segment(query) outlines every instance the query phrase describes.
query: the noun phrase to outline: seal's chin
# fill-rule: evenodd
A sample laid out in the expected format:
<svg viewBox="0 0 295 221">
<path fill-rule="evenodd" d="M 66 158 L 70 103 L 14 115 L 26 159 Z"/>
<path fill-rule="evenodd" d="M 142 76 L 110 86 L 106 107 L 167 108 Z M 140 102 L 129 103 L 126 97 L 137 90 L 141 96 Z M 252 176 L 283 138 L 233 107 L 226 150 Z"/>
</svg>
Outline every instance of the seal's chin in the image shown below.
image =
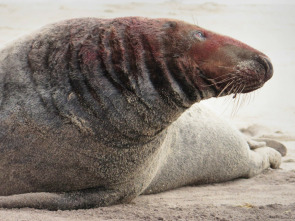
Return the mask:
<svg viewBox="0 0 295 221">
<path fill-rule="evenodd" d="M 260 85 L 247 86 L 247 87 L 243 89 L 240 93 L 244 93 L 243 94 L 252 92 L 261 88 L 264 84 L 260 84 Z"/>
<path fill-rule="evenodd" d="M 224 96 L 232 94 L 243 94 L 252 92 L 260 88 L 264 85 L 265 81 L 263 80 L 265 79 L 260 76 L 264 76 L 260 73 L 255 73 L 254 75 L 252 71 L 252 73 L 247 75 L 246 74 L 240 75 L 236 75 L 231 80 L 224 82 L 221 84 L 216 86 L 219 90 L 220 91 L 218 96 Z"/>
</svg>

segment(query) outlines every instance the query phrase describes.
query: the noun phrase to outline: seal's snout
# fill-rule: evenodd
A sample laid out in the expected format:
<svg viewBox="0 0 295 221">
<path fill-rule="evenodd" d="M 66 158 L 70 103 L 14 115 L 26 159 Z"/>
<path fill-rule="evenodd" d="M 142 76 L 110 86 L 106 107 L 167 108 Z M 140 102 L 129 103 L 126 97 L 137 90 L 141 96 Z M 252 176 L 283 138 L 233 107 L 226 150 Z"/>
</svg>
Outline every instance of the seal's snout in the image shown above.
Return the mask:
<svg viewBox="0 0 295 221">
<path fill-rule="evenodd" d="M 257 61 L 264 67 L 265 71 L 265 78 L 264 80 L 265 82 L 270 79 L 273 75 L 273 67 L 271 62 L 269 58 L 264 56 L 258 56 Z"/>
</svg>

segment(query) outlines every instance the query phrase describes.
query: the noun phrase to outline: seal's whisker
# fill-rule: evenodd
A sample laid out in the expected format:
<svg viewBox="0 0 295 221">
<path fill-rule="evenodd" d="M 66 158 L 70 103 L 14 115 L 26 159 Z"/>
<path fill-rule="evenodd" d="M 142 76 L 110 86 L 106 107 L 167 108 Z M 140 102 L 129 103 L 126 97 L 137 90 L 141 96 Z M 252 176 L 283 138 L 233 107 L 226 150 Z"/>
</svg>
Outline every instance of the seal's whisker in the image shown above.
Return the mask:
<svg viewBox="0 0 295 221">
<path fill-rule="evenodd" d="M 230 89 L 227 93 L 226 95 L 230 95 L 233 90 L 234 90 L 235 86 L 234 84 L 233 84 Z"/>
<path fill-rule="evenodd" d="M 242 95 L 242 104 L 241 107 L 245 105 L 247 101 L 248 95 L 248 94 L 243 95 L 244 94 L 240 94 Z"/>
<path fill-rule="evenodd" d="M 245 104 L 245 98 L 244 94 L 241 93 L 245 88 L 245 84 L 244 84 L 240 91 L 241 100 L 240 108 L 241 107 Z"/>
<path fill-rule="evenodd" d="M 239 91 L 242 85 L 242 82 L 241 82 L 237 84 L 237 87 L 236 85 L 234 92 L 233 90 L 234 96 L 233 98 L 237 98 L 236 97 L 239 93 Z"/>
<path fill-rule="evenodd" d="M 235 116 L 236 115 L 236 111 L 238 99 L 236 98 L 234 101 L 233 107 L 232 111 L 231 116 Z"/>
<path fill-rule="evenodd" d="M 239 93 L 242 93 L 244 90 L 246 86 L 245 84 L 244 84 L 242 89 L 241 89 Z"/>
<path fill-rule="evenodd" d="M 218 95 L 217 98 L 220 97 L 221 94 L 235 81 L 231 81 L 231 83 L 230 81 Z"/>
<path fill-rule="evenodd" d="M 239 105 L 237 111 L 242 107 L 245 101 L 244 96 L 241 92 L 245 89 L 246 85 L 245 84 L 241 84 L 241 86 L 242 86 L 238 92 L 239 100 L 239 104 L 238 102 Z"/>
<path fill-rule="evenodd" d="M 244 98 L 245 97 L 244 105 L 248 105 L 249 103 L 250 94 L 245 94 Z"/>
<path fill-rule="evenodd" d="M 247 104 L 249 105 L 252 101 L 253 97 L 253 94 L 255 93 L 248 93 L 249 97 L 249 100 Z"/>
<path fill-rule="evenodd" d="M 254 102 L 255 98 L 255 96 L 258 94 L 256 92 L 258 91 L 255 91 L 251 93 L 252 97 L 251 98 L 251 102 Z"/>
<path fill-rule="evenodd" d="M 235 77 L 230 77 L 232 78 L 227 78 L 217 82 L 215 82 L 211 84 L 206 85 L 206 87 L 208 87 L 219 84 L 226 82 L 230 82 L 235 80 L 237 78 Z M 213 79 L 212 81 L 214 81 Z"/>
<path fill-rule="evenodd" d="M 253 93 L 249 93 L 247 94 L 248 100 L 247 104 L 248 106 L 251 102 L 252 96 Z"/>
<path fill-rule="evenodd" d="M 209 80 L 215 80 L 215 81 L 219 79 L 220 78 L 224 78 L 229 76 L 233 77 L 237 77 L 231 73 L 227 73 L 229 74 L 225 74 L 220 76 L 214 77 L 214 79 L 209 78 L 211 79 Z"/>
<path fill-rule="evenodd" d="M 238 94 L 237 97 L 237 101 L 235 110 L 235 114 L 237 114 L 239 109 L 241 105 L 241 94 Z"/>
<path fill-rule="evenodd" d="M 232 112 L 232 116 L 235 116 L 238 111 L 240 104 L 240 97 L 241 97 L 239 93 L 238 92 L 243 85 L 241 83 L 238 85 L 239 86 L 235 88 L 234 97 L 235 98 L 234 101 L 234 106 Z"/>
<path fill-rule="evenodd" d="M 233 77 L 229 77 L 219 81 L 216 81 L 217 84 L 223 83 L 227 81 L 229 81 L 233 79 L 236 79 L 238 77 L 234 76 Z"/>
<path fill-rule="evenodd" d="M 197 23 L 194 15 L 192 15 L 192 17 L 194 25 L 198 26 L 198 21 L 197 19 Z"/>
</svg>

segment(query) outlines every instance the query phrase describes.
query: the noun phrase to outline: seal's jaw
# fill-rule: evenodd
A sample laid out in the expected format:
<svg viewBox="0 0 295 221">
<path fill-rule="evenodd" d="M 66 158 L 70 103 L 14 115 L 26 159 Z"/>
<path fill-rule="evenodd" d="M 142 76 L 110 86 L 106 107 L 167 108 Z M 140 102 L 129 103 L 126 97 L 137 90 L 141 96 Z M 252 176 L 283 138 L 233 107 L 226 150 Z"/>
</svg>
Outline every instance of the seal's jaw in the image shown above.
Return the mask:
<svg viewBox="0 0 295 221">
<path fill-rule="evenodd" d="M 207 40 L 195 45 L 197 46 L 192 50 L 195 53 L 194 58 L 198 64 L 202 74 L 202 78 L 207 82 L 208 88 L 213 88 L 215 91 L 216 97 L 232 94 L 245 93 L 249 93 L 262 87 L 266 81 L 267 81 L 273 76 L 273 68 L 269 58 L 262 53 L 240 42 L 230 38 L 206 31 Z M 201 51 L 201 53 L 197 52 Z"/>
<path fill-rule="evenodd" d="M 253 60 L 246 61 L 244 62 L 240 62 L 237 69 L 236 74 L 236 81 L 241 84 L 243 84 L 243 89 L 238 93 L 248 93 L 258 89 L 262 87 L 265 83 L 267 81 L 271 78 L 273 74 L 273 70 L 272 65 L 267 57 L 258 56 Z"/>
<path fill-rule="evenodd" d="M 273 74 L 273 70 L 272 65 L 267 57 L 259 55 L 251 56 L 251 59 L 243 60 L 239 61 L 230 74 L 231 78 L 228 77 L 228 80 L 225 79 L 222 83 L 220 87 L 224 89 L 224 95 L 230 94 L 247 93 L 254 91 L 260 88 L 271 78 Z M 230 84 L 232 85 L 231 87 L 227 86 Z"/>
</svg>

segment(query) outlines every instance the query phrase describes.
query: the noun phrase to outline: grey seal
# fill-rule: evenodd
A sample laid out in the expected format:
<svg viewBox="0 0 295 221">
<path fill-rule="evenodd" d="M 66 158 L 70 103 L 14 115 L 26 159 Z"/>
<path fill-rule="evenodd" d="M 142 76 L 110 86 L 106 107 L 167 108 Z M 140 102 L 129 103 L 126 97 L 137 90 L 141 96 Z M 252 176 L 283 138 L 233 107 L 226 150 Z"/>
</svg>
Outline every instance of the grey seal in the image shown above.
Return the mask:
<svg viewBox="0 0 295 221">
<path fill-rule="evenodd" d="M 265 145 L 251 150 L 244 136 L 226 122 L 217 117 L 200 104 L 192 105 L 208 98 L 232 94 L 247 93 L 260 88 L 273 74 L 272 64 L 264 54 L 236 40 L 181 21 L 168 19 L 152 19 L 135 17 L 112 19 L 83 18 L 64 21 L 47 26 L 6 46 L 0 53 L 0 207 L 11 208 L 29 207 L 52 210 L 88 208 L 129 202 L 139 195 L 159 192 L 186 185 L 220 182 L 242 177 L 252 177 L 268 167 L 279 168 L 281 157 L 279 152 Z"/>
</svg>

